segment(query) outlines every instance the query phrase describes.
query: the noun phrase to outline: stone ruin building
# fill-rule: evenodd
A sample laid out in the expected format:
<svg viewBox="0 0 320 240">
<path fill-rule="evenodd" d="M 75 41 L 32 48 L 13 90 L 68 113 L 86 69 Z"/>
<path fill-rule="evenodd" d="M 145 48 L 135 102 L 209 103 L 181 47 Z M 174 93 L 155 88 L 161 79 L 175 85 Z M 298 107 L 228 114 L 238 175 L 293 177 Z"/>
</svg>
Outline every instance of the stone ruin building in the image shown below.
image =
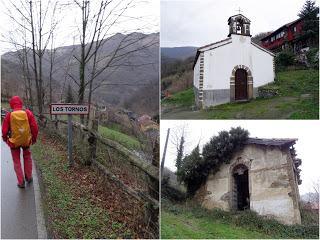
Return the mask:
<svg viewBox="0 0 320 240">
<path fill-rule="evenodd" d="M 295 151 L 293 146 L 297 139 L 271 139 L 249 138 L 242 150 L 235 152 L 229 164 L 222 164 L 218 172 L 209 176 L 206 182 L 197 192 L 195 196 L 198 201 L 207 209 L 218 208 L 225 210 L 243 210 L 250 209 L 262 215 L 274 218 L 285 224 L 301 224 L 301 218 L 299 208 L 299 196 L 298 185 L 300 182 L 298 165 L 301 160 L 296 158 Z"/>
</svg>

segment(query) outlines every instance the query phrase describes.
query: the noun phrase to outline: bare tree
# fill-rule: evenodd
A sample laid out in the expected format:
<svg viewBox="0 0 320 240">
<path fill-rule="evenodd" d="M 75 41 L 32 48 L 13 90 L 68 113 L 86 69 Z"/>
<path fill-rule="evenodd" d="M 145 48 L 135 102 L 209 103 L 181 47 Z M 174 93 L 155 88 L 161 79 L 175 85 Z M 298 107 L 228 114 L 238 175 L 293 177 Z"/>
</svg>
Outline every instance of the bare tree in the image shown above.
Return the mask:
<svg viewBox="0 0 320 240">
<path fill-rule="evenodd" d="M 175 151 L 177 155 L 176 160 L 176 164 L 177 170 L 181 167 L 182 161 L 185 154 L 186 143 L 186 139 L 188 130 L 188 125 L 185 123 L 182 124 L 175 127 L 174 126 L 171 136 L 171 142 L 173 145 L 175 149 Z"/>
<path fill-rule="evenodd" d="M 318 203 L 319 205 L 319 201 L 320 197 L 319 199 L 320 187 L 320 179 L 316 179 L 318 180 L 314 180 L 312 183 L 312 187 L 315 194 L 314 195 L 315 197 L 314 202 Z"/>
<path fill-rule="evenodd" d="M 119 67 L 132 66 L 135 64 L 130 63 L 129 58 L 133 53 L 144 50 L 158 42 L 156 41 L 151 41 L 140 44 L 146 37 L 146 35 L 138 35 L 134 33 L 123 35 L 119 43 L 116 44 L 112 50 L 103 55 L 101 50 L 106 43 L 115 40 L 110 36 L 114 35 L 113 29 L 121 22 L 131 20 L 133 17 L 126 16 L 125 13 L 131 8 L 135 7 L 138 1 L 130 0 L 103 0 L 99 1 L 99 6 L 90 6 L 95 3 L 94 1 L 82 0 L 83 1 L 74 0 L 74 2 L 81 12 L 81 23 L 78 29 L 80 42 L 80 56 L 74 56 L 79 64 L 79 80 L 75 76 L 69 75 L 70 77 L 78 87 L 78 101 L 80 104 L 84 103 L 86 98 L 85 94 L 88 89 L 87 101 L 91 105 L 93 92 L 102 86 L 106 85 L 108 80 L 108 76 L 112 75 Z M 105 74 L 103 78 L 97 78 L 108 70 L 108 74 Z M 81 115 L 81 122 L 84 123 L 84 119 Z M 143 30 L 138 27 L 135 31 Z M 91 116 L 88 116 L 88 121 Z"/>
<path fill-rule="evenodd" d="M 57 6 L 57 1 L 49 0 L 44 6 L 42 1 L 21 0 L 17 1 L 9 0 L 9 6 L 6 6 L 6 13 L 11 20 L 12 24 L 16 26 L 18 31 L 25 32 L 24 38 L 22 38 L 24 42 L 19 44 L 20 46 L 24 46 L 25 51 L 29 51 L 31 48 L 32 62 L 30 66 L 33 72 L 33 78 L 35 82 L 37 103 L 39 113 L 43 114 L 44 100 L 45 92 L 44 94 L 43 62 L 43 58 L 53 33 L 58 23 L 55 18 Z M 26 56 L 25 63 L 25 67 L 29 68 L 28 54 L 23 54 Z M 30 80 L 28 83 L 29 89 L 29 95 L 32 96 L 31 89 L 32 85 Z"/>
<path fill-rule="evenodd" d="M 18 30 L 14 32 L 9 32 L 6 36 L 2 36 L 6 39 L 6 41 L 12 44 L 15 50 L 16 50 L 15 55 L 17 57 L 22 70 L 23 80 L 24 86 L 25 104 L 30 108 L 34 107 L 33 106 L 33 102 L 32 85 L 31 75 L 29 65 L 28 54 L 30 50 L 27 46 L 26 32 L 25 29 L 18 29 Z"/>
</svg>

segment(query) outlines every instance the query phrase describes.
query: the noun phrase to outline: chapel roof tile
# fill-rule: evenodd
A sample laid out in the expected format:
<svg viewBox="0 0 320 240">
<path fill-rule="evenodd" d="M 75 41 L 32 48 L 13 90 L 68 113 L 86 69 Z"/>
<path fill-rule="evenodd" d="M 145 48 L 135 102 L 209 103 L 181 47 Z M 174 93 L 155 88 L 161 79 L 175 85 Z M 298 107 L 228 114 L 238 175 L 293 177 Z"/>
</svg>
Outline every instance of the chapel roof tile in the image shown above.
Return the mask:
<svg viewBox="0 0 320 240">
<path fill-rule="evenodd" d="M 282 146 L 287 145 L 291 146 L 295 144 L 298 139 L 290 138 L 274 138 L 270 139 L 264 138 L 249 138 L 246 142 L 246 144 L 254 144 L 258 145 L 273 146 Z"/>
</svg>

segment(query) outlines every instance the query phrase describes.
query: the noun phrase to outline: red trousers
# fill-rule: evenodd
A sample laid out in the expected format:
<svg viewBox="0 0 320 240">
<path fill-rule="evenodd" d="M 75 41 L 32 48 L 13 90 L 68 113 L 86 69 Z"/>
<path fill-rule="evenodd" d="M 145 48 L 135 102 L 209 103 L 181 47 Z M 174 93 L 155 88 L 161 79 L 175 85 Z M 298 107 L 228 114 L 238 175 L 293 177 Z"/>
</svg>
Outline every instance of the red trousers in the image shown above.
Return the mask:
<svg viewBox="0 0 320 240">
<path fill-rule="evenodd" d="M 11 148 L 11 152 L 13 160 L 14 166 L 14 168 L 18 181 L 19 184 L 22 184 L 24 180 L 24 176 L 29 179 L 32 177 L 32 164 L 31 153 L 30 148 L 22 148 L 23 151 L 24 169 L 24 175 L 23 173 L 21 165 L 20 156 L 20 150 L 21 148 Z"/>
</svg>

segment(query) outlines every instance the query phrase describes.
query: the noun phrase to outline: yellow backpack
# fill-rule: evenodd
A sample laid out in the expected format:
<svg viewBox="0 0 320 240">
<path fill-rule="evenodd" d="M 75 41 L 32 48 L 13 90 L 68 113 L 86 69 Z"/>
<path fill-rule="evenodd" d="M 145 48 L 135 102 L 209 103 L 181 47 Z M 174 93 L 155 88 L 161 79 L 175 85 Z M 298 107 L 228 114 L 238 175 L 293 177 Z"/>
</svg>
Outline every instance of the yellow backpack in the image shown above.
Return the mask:
<svg viewBox="0 0 320 240">
<path fill-rule="evenodd" d="M 17 110 L 19 111 L 14 111 L 10 113 L 10 125 L 11 135 L 9 139 L 10 142 L 16 147 L 29 147 L 31 144 L 32 137 L 27 114 L 24 110 Z"/>
</svg>

